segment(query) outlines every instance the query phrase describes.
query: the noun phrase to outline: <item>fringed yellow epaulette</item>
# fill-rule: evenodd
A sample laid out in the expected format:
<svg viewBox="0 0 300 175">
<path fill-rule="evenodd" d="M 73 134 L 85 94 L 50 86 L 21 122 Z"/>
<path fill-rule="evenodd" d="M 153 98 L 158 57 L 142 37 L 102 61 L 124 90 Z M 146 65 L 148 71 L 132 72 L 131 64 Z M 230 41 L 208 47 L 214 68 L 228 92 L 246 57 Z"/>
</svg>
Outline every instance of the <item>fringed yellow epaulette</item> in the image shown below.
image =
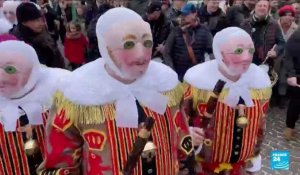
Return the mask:
<svg viewBox="0 0 300 175">
<path fill-rule="evenodd" d="M 54 103 L 58 111 L 64 110 L 66 115 L 65 116 L 72 121 L 75 126 L 78 126 L 78 124 L 99 124 L 104 123 L 107 119 L 109 120 L 114 119 L 115 113 L 115 108 L 114 104 L 100 105 L 91 106 L 79 105 L 72 102 L 66 98 L 64 96 L 62 92 L 57 91 L 55 94 L 54 99 Z"/>
<path fill-rule="evenodd" d="M 171 90 L 164 93 L 163 94 L 167 96 L 168 96 L 169 100 L 168 105 L 169 107 L 173 107 L 179 105 L 183 97 L 183 95 L 184 89 L 182 84 L 180 82 L 175 88 Z"/>
<path fill-rule="evenodd" d="M 194 108 L 196 108 L 196 107 L 199 102 L 204 103 L 208 102 L 209 98 L 213 95 L 213 92 L 209 90 L 202 90 L 195 88 L 197 87 L 190 86 L 190 89 L 192 97 Z M 269 100 L 271 97 L 272 91 L 271 87 L 267 87 L 269 88 L 259 89 L 250 89 L 250 95 L 252 99 L 257 100 Z M 224 100 L 227 95 L 228 95 L 229 91 L 228 89 L 223 89 L 219 97 L 219 100 Z"/>
<path fill-rule="evenodd" d="M 61 111 L 63 109 L 65 112 L 65 116 L 72 121 L 75 126 L 78 126 L 78 124 L 99 124 L 103 123 L 107 120 L 111 120 L 114 119 L 115 115 L 115 105 L 113 104 L 99 105 L 92 106 L 88 106 L 76 104 L 71 101 L 64 96 L 62 92 L 58 91 L 57 91 L 54 96 L 54 105 L 56 106 L 57 110 L 57 111 Z M 181 84 L 178 84 L 175 88 L 171 90 L 164 93 L 163 94 L 169 97 L 168 107 L 173 107 L 179 104 L 183 96 L 183 88 Z"/>
</svg>

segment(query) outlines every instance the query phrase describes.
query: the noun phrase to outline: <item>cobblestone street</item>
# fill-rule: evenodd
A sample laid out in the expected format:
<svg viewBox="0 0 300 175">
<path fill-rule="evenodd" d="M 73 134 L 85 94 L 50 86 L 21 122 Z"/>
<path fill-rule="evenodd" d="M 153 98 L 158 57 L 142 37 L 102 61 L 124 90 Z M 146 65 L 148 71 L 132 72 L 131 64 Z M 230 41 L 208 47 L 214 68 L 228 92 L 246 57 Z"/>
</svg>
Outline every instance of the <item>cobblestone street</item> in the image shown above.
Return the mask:
<svg viewBox="0 0 300 175">
<path fill-rule="evenodd" d="M 283 137 L 283 132 L 285 125 L 286 109 L 283 110 L 276 107 L 270 109 L 269 114 L 267 120 L 267 133 L 263 144 L 262 153 L 263 164 L 262 171 L 258 174 L 265 175 L 300 175 L 300 140 L 299 136 L 300 132 L 300 122 L 297 122 L 296 127 L 296 140 L 286 141 Z M 290 150 L 290 171 L 284 170 L 280 171 L 276 170 L 271 170 L 270 163 L 270 156 L 271 150 Z"/>
</svg>

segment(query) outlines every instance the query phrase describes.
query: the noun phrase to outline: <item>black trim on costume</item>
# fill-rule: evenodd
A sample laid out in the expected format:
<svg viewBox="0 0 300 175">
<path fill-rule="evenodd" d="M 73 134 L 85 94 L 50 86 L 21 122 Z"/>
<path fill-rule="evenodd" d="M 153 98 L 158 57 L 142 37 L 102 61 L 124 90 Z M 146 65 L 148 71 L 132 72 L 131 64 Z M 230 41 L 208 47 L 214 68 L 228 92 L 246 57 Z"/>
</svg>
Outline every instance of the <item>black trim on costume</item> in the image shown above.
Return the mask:
<svg viewBox="0 0 300 175">
<path fill-rule="evenodd" d="M 234 122 L 233 137 L 232 146 L 232 150 L 230 159 L 230 163 L 237 163 L 239 159 L 241 151 L 243 136 L 243 128 L 237 126 L 237 120 L 239 116 L 239 112 L 238 109 L 235 109 Z M 238 105 L 239 104 L 245 104 L 244 100 L 240 97 Z"/>
<path fill-rule="evenodd" d="M 12 145 L 8 144 L 10 143 L 8 137 L 8 135 L 6 134 L 4 134 L 5 138 L 5 140 L 7 144 L 5 145 L 8 152 L 7 151 L 9 162 L 5 162 L 5 164 L 9 163 L 12 169 L 12 172 L 14 172 L 14 170 L 16 167 L 14 165 L 12 154 L 10 147 Z"/>
<path fill-rule="evenodd" d="M 21 171 L 25 168 L 23 166 L 21 154 L 22 154 L 20 150 L 25 148 L 20 148 L 18 142 L 17 135 L 20 133 L 14 132 L 13 135 L 14 143 L 15 143 L 14 145 L 16 149 L 17 157 L 17 161 L 19 162 L 21 175 L 24 175 L 24 171 Z"/>
<path fill-rule="evenodd" d="M 153 161 L 147 162 L 147 160 L 143 158 L 142 159 L 142 174 L 145 175 L 155 175 L 157 174 L 156 169 L 156 157 L 154 156 L 152 160 Z M 147 117 L 147 116 L 143 108 L 137 100 L 136 99 L 136 103 L 138 111 L 138 122 L 139 124 L 143 122 L 145 122 L 145 121 Z M 150 134 L 149 141 L 153 141 L 152 135 L 151 136 Z M 152 169 L 152 171 L 153 172 L 149 173 L 150 171 L 148 170 Z"/>
</svg>

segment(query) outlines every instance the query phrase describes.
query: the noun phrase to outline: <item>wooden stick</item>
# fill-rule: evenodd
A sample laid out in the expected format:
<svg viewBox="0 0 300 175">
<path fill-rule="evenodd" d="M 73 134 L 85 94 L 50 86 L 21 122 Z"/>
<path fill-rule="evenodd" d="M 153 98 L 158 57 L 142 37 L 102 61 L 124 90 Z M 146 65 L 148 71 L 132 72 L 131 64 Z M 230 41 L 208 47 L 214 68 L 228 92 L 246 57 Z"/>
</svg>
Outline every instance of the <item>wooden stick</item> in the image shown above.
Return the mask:
<svg viewBox="0 0 300 175">
<path fill-rule="evenodd" d="M 151 129 L 153 128 L 155 121 L 152 117 L 148 117 L 145 119 L 145 123 L 142 129 L 139 130 L 138 136 L 129 155 L 128 154 L 128 159 L 126 163 L 122 172 L 122 175 L 131 175 L 141 155 L 150 136 Z M 147 134 L 149 131 L 149 135 Z"/>
<path fill-rule="evenodd" d="M 266 62 L 269 58 L 269 57 L 268 55 L 262 63 L 263 64 L 267 63 Z M 274 45 L 270 51 L 274 51 L 275 47 L 276 49 L 277 44 L 274 44 Z"/>
</svg>

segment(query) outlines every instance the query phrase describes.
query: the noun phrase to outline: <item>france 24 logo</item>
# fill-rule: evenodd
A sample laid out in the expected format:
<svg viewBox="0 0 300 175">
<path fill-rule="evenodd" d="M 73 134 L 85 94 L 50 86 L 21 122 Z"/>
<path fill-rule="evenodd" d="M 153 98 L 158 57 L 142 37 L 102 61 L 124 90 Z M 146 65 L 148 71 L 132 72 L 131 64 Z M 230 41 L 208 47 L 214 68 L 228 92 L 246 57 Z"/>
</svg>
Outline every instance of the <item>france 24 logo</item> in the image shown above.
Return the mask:
<svg viewBox="0 0 300 175">
<path fill-rule="evenodd" d="M 289 151 L 285 150 L 274 150 L 272 151 L 271 152 L 270 160 L 271 164 L 271 169 L 274 170 L 289 170 L 290 164 L 290 155 Z"/>
</svg>

